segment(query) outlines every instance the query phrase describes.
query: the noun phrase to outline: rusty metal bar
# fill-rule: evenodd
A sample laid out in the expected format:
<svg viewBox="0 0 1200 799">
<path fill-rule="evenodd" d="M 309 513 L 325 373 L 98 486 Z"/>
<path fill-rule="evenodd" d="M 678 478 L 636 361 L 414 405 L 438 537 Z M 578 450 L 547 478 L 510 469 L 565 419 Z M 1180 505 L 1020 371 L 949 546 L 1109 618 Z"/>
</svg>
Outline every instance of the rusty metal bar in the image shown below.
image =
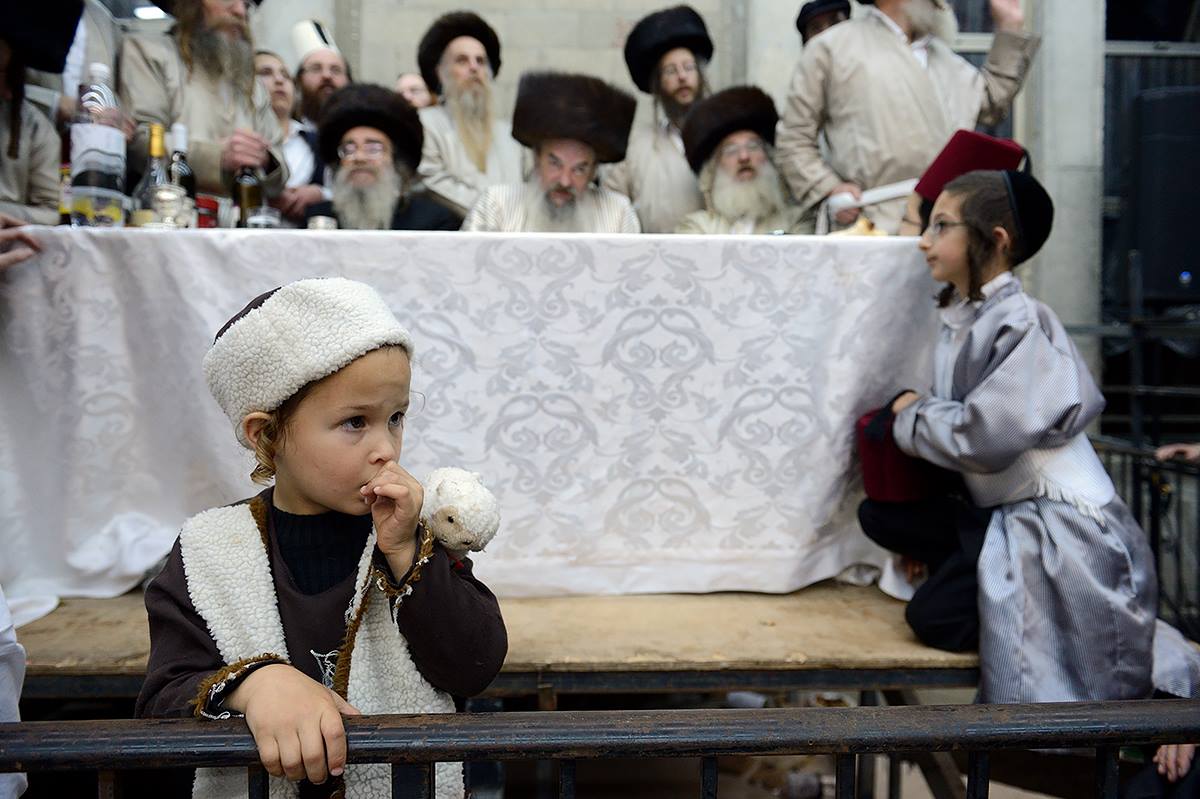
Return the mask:
<svg viewBox="0 0 1200 799">
<path fill-rule="evenodd" d="M 835 799 L 855 799 L 856 756 L 852 754 L 838 754 L 835 761 Z"/>
<path fill-rule="evenodd" d="M 989 755 L 985 752 L 971 751 L 968 756 L 967 780 L 966 793 L 967 799 L 987 799 L 989 794 L 990 772 Z"/>
<path fill-rule="evenodd" d="M 888 799 L 900 799 L 901 795 L 902 765 L 902 760 L 898 754 L 888 754 Z"/>
<path fill-rule="evenodd" d="M 433 799 L 435 792 L 435 771 L 432 763 L 406 763 L 398 762 L 392 764 L 392 799 Z"/>
<path fill-rule="evenodd" d="M 259 764 L 255 764 L 248 767 L 248 795 L 249 799 L 268 799 L 269 795 L 269 776 L 265 769 Z"/>
<path fill-rule="evenodd" d="M 1119 786 L 1119 765 L 1118 758 L 1119 748 L 1112 746 L 1097 747 L 1096 754 L 1097 794 L 1100 799 L 1117 799 Z"/>
<path fill-rule="evenodd" d="M 717 799 L 718 785 L 718 765 L 716 757 L 710 757 L 702 758 L 701 779 L 701 799 Z"/>
<path fill-rule="evenodd" d="M 485 759 L 639 758 L 826 753 L 840 754 L 1085 747 L 1200 741 L 1200 700 L 1143 700 L 1022 705 L 971 705 L 844 708 L 776 708 L 745 710 L 578 711 L 349 717 L 346 721 L 349 762 L 423 763 Z M 0 725 L 0 771 L 125 769 L 212 766 L 247 766 L 258 762 L 258 753 L 244 720 L 163 719 L 159 720 L 55 721 Z"/>
<path fill-rule="evenodd" d="M 576 763 L 572 760 L 564 760 L 558 762 L 558 781 L 559 783 L 558 794 L 559 799 L 575 799 L 576 793 Z"/>
<path fill-rule="evenodd" d="M 873 799 L 875 791 L 875 775 L 876 759 L 874 755 L 863 755 L 858 757 L 856 781 L 856 799 Z M 860 707 L 872 707 L 880 705 L 879 693 L 873 690 L 862 690 L 860 694 Z"/>
</svg>

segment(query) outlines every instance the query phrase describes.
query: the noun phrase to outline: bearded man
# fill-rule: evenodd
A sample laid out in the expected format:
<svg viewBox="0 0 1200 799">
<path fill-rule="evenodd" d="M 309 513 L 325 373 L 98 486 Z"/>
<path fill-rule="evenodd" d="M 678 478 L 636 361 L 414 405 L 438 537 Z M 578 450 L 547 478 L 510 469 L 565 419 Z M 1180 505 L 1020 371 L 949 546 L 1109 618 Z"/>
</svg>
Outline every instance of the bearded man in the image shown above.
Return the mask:
<svg viewBox="0 0 1200 799">
<path fill-rule="evenodd" d="M 525 183 L 490 187 L 483 192 L 464 223 L 463 230 L 501 232 L 555 232 L 640 233 L 638 220 L 628 199 L 619 193 L 593 185 L 598 164 L 619 161 L 624 157 L 636 107 L 634 98 L 596 78 L 583 75 L 545 72 L 524 74 L 521 79 L 513 119 L 513 137 L 536 152 L 534 175 Z"/>
<path fill-rule="evenodd" d="M 189 131 L 189 159 L 199 191 L 227 198 L 232 178 L 243 166 L 262 171 L 266 194 L 273 197 L 281 191 L 288 174 L 281 149 L 281 132 L 266 91 L 255 78 L 252 46 L 244 0 L 158 0 L 158 5 L 176 18 L 176 24 L 164 35 L 129 35 L 123 41 L 120 57 L 120 91 L 122 106 L 138 122 L 138 131 L 128 150 L 131 171 L 144 171 L 148 153 L 148 123 L 156 122 L 168 129 L 174 123 L 184 123 Z"/>
<path fill-rule="evenodd" d="M 370 230 L 458 230 L 463 219 L 411 187 L 422 155 L 423 129 L 416 110 L 397 94 L 381 86 L 370 84 L 352 84 L 332 94 L 323 107 L 319 130 L 320 155 L 333 169 L 332 202 L 326 201 L 309 206 L 308 216 L 330 216 L 336 218 L 340 228 Z"/>
<path fill-rule="evenodd" d="M 773 100 L 756 86 L 727 88 L 696 104 L 684 124 L 682 135 L 689 164 L 698 175 L 706 207 L 685 217 L 675 232 L 687 234 L 783 234 L 812 233 L 813 218 L 791 202 L 782 179 L 773 162 L 773 148 L 778 117 Z"/>
<path fill-rule="evenodd" d="M 627 157 L 623 162 L 605 170 L 602 179 L 604 186 L 624 194 L 632 201 L 645 233 L 672 233 L 684 216 L 703 207 L 702 195 L 686 159 L 680 132 L 682 121 L 694 103 L 708 94 L 708 88 L 703 69 L 713 54 L 713 45 L 701 16 L 689 6 L 681 5 L 650 14 L 637 23 L 626 40 L 624 54 L 631 77 L 640 90 L 653 96 L 653 112 L 649 124 L 631 133 Z"/>
<path fill-rule="evenodd" d="M 451 208 L 464 213 L 473 205 L 483 189 L 491 185 L 519 182 L 524 176 L 522 151 L 505 122 L 493 118 L 492 82 L 500 67 L 500 43 L 495 31 L 479 16 L 470 12 L 452 12 L 436 20 L 421 40 L 418 50 L 418 65 L 429 90 L 440 97 L 438 104 L 419 110 L 425 133 L 425 144 L 420 173 L 426 187 Z"/>
<path fill-rule="evenodd" d="M 833 195 L 846 193 L 859 198 L 864 190 L 918 178 L 956 129 L 997 124 L 1004 118 L 1029 69 L 1040 39 L 1022 32 L 1023 18 L 1019 0 L 989 0 L 996 35 L 983 67 L 977 69 L 950 49 L 956 30 L 953 14 L 943 0 L 875 0 L 865 16 L 837 24 L 806 44 L 793 77 L 778 137 L 778 163 L 794 195 L 803 207 L 814 207 Z M 865 214 L 876 227 L 893 234 L 898 230 L 905 203 L 905 196 L 865 208 Z M 853 208 L 839 211 L 835 221 L 843 226 L 854 222 L 860 212 Z M 818 141 L 823 133 L 828 143 L 828 156 L 823 156 Z"/>
</svg>

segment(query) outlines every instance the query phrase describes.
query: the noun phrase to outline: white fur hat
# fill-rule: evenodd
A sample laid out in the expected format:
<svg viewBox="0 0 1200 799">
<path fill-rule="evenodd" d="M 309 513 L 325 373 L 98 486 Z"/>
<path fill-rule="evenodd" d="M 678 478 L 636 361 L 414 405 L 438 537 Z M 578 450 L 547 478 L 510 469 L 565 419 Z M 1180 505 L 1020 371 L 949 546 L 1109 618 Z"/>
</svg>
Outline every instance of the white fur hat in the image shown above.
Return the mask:
<svg viewBox="0 0 1200 799">
<path fill-rule="evenodd" d="M 324 49 L 340 55 L 340 51 L 326 27 L 320 21 L 308 19 L 297 22 L 292 28 L 291 35 L 293 50 L 295 56 L 294 71 L 298 71 L 310 54 L 320 49 Z"/>
<path fill-rule="evenodd" d="M 249 412 L 272 412 L 305 385 L 332 374 L 364 354 L 387 345 L 401 345 L 411 356 L 413 349 L 410 334 L 398 321 L 381 297 L 370 285 L 341 278 L 322 278 L 297 281 L 257 297 L 222 328 L 202 363 L 209 389 L 234 426 L 237 438 L 245 446 L 250 446 L 242 434 L 241 422 Z"/>
</svg>

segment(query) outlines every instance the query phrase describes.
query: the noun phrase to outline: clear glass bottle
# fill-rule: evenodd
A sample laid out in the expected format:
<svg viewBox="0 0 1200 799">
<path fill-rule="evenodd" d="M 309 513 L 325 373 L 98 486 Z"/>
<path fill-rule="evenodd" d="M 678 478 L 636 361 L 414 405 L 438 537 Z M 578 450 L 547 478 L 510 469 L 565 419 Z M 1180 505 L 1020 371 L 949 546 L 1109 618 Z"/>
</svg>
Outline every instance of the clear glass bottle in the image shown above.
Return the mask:
<svg viewBox="0 0 1200 799">
<path fill-rule="evenodd" d="M 158 221 L 154 205 L 154 192 L 156 188 L 170 182 L 167 166 L 163 126 L 158 123 L 151 123 L 149 137 L 149 159 L 146 171 L 132 193 L 133 209 L 130 220 L 131 225 L 140 226 L 149 222 Z"/>
<path fill-rule="evenodd" d="M 121 227 L 125 221 L 125 206 L 124 185 L 126 161 L 126 142 L 121 127 L 121 110 L 111 83 L 111 70 L 103 62 L 89 65 L 87 81 L 80 85 L 78 111 L 70 127 L 71 199 L 71 223 L 76 226 L 94 226 Z"/>
<path fill-rule="evenodd" d="M 188 198 L 194 202 L 196 197 L 196 184 L 195 175 L 187 160 L 188 148 L 188 129 L 183 123 L 174 123 L 171 127 L 170 135 L 172 152 L 168 169 L 168 173 L 171 183 L 183 187 Z"/>
</svg>

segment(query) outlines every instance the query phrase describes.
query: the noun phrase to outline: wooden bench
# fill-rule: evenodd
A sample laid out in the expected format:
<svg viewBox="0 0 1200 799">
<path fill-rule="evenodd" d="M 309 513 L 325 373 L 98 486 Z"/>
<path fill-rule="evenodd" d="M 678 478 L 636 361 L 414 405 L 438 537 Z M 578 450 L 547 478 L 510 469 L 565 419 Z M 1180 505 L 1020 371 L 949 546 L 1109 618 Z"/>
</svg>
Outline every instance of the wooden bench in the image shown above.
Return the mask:
<svg viewBox="0 0 1200 799">
<path fill-rule="evenodd" d="M 903 604 L 872 588 L 825 582 L 788 595 L 729 593 L 693 595 L 592 596 L 501 600 L 509 635 L 509 654 L 502 672 L 488 692 L 494 696 L 538 695 L 541 707 L 554 708 L 556 694 L 807 689 L 892 689 L 974 686 L 978 675 L 976 655 L 940 652 L 917 643 L 903 619 Z M 24 697 L 42 699 L 134 697 L 140 687 L 150 643 L 140 591 L 112 599 L 67 599 L 50 615 L 17 629 L 19 639 L 29 652 Z"/>
</svg>

